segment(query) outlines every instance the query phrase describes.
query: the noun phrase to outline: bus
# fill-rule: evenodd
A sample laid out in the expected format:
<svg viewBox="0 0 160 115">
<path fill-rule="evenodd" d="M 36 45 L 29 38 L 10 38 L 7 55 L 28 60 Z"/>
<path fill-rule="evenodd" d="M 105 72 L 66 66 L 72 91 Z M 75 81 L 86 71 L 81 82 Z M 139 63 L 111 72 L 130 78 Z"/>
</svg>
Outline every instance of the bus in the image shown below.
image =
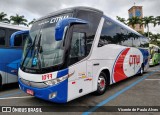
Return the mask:
<svg viewBox="0 0 160 115">
<path fill-rule="evenodd" d="M 104 94 L 109 85 L 113 84 L 137 74 L 141 74 L 142 75 L 144 71 L 146 71 L 149 66 L 149 53 L 147 48 L 149 47 L 149 41 L 148 39 L 127 26 L 105 15 L 100 10 L 88 7 L 73 7 L 71 8 L 63 9 L 43 17 L 34 22 L 29 32 L 30 39 L 27 39 L 24 46 L 24 50 L 20 67 L 18 73 L 19 79 L 18 77 L 19 85 L 20 89 L 29 94 L 42 99 L 57 103 L 65 103 L 72 100 L 87 94 L 94 92 L 98 95 Z"/>
<path fill-rule="evenodd" d="M 160 63 L 160 47 L 156 45 L 152 44 L 149 44 L 150 54 L 150 60 L 149 65 L 152 66 L 156 65 Z"/>
<path fill-rule="evenodd" d="M 23 44 L 23 39 L 25 39 L 26 35 L 26 30 L 29 30 L 29 28 L 25 27 L 21 27 L 14 25 L 2 23 L 0 23 L 0 87 L 1 89 L 3 85 L 6 84 L 18 82 L 18 65 L 19 65 L 22 54 L 22 47 L 24 43 Z M 23 30 L 22 32 L 23 29 L 25 34 L 23 36 Z M 17 32 L 18 31 L 22 31 L 21 32 Z M 13 34 L 15 32 L 17 33 Z M 16 35 L 16 36 L 13 35 L 17 34 Z"/>
</svg>

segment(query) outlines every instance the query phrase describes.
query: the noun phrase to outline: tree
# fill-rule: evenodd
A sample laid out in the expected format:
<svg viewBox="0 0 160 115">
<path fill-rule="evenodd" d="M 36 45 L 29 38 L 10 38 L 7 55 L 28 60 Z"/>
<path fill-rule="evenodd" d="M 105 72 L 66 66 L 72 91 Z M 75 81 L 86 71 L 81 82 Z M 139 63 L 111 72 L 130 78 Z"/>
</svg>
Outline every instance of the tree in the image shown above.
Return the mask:
<svg viewBox="0 0 160 115">
<path fill-rule="evenodd" d="M 157 23 L 158 23 L 159 26 L 160 24 L 160 16 L 158 16 L 155 18 Z"/>
<path fill-rule="evenodd" d="M 138 17 L 131 17 L 133 18 L 129 18 L 128 21 L 128 25 L 131 25 L 134 30 L 135 28 L 135 24 L 140 24 L 140 18 Z"/>
<path fill-rule="evenodd" d="M 154 17 L 152 16 L 148 16 L 150 17 L 145 17 L 141 20 L 143 20 L 144 27 L 146 28 L 147 26 L 147 30 L 148 36 L 149 38 L 149 24 L 152 23 L 154 24 Z"/>
<path fill-rule="evenodd" d="M 125 18 L 120 18 L 122 17 L 117 16 L 117 20 L 118 20 L 126 25 L 127 25 Z"/>
<path fill-rule="evenodd" d="M 32 25 L 36 20 L 35 18 L 30 22 L 29 21 L 28 25 Z"/>
<path fill-rule="evenodd" d="M 3 12 L 1 12 L 0 15 L 0 22 L 9 23 L 10 23 L 9 19 L 6 18 L 7 14 L 6 14 Z"/>
<path fill-rule="evenodd" d="M 27 19 L 25 19 L 23 15 L 21 16 L 17 14 L 15 15 L 17 16 L 10 16 L 10 22 L 11 20 L 13 24 L 18 25 L 23 25 L 28 26 L 27 23 Z"/>
</svg>

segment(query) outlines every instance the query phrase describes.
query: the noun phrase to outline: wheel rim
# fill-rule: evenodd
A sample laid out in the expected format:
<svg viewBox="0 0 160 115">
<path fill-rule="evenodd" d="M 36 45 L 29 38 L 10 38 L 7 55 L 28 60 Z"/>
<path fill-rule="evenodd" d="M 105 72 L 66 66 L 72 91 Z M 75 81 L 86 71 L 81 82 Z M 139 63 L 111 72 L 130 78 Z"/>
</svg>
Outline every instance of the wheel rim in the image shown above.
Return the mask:
<svg viewBox="0 0 160 115">
<path fill-rule="evenodd" d="M 104 77 L 102 76 L 101 75 L 98 79 L 98 87 L 100 91 L 104 91 L 106 86 L 106 81 Z"/>
</svg>

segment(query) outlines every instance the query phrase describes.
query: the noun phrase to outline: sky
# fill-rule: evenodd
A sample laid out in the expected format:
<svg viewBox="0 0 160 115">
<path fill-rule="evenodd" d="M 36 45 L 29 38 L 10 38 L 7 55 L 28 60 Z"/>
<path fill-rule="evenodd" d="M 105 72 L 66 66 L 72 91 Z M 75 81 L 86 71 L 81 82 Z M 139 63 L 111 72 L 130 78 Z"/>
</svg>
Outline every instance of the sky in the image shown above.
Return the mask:
<svg viewBox="0 0 160 115">
<path fill-rule="evenodd" d="M 143 12 L 144 16 L 160 16 L 160 0 L 0 0 L 0 12 L 5 12 L 8 16 L 9 17 L 12 15 L 18 14 L 20 15 L 24 15 L 27 20 L 30 21 L 34 18 L 38 19 L 39 18 L 57 10 L 70 7 L 79 6 L 86 6 L 96 8 L 103 11 L 104 13 L 105 14 L 115 19 L 116 19 L 116 16 L 119 16 L 128 19 L 128 9 L 130 9 L 134 4 L 134 2 L 136 6 L 143 6 Z M 154 33 L 160 33 L 160 26 L 153 27 L 153 25 L 150 25 L 150 31 Z"/>
</svg>

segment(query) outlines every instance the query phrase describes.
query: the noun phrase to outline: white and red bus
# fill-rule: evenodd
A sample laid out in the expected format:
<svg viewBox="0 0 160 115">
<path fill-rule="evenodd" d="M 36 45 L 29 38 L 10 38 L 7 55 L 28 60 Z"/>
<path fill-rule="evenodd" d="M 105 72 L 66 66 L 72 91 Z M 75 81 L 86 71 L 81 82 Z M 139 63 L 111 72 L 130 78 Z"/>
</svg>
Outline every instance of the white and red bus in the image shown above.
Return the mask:
<svg viewBox="0 0 160 115">
<path fill-rule="evenodd" d="M 104 15 L 103 12 L 96 9 L 85 7 L 75 7 L 58 11 L 50 14 L 37 20 L 32 26 L 29 33 L 31 37 L 25 43 L 23 56 L 19 71 L 19 85 L 22 90 L 27 93 L 39 98 L 50 101 L 60 103 L 64 103 L 72 100 L 92 92 L 95 92 L 100 95 L 104 93 L 109 85 L 113 84 L 125 79 L 133 76 L 137 74 L 143 74 L 144 70 L 145 72 L 149 66 L 149 54 L 147 49 L 149 45 L 148 39 L 143 36 L 127 26 L 109 17 Z"/>
</svg>

